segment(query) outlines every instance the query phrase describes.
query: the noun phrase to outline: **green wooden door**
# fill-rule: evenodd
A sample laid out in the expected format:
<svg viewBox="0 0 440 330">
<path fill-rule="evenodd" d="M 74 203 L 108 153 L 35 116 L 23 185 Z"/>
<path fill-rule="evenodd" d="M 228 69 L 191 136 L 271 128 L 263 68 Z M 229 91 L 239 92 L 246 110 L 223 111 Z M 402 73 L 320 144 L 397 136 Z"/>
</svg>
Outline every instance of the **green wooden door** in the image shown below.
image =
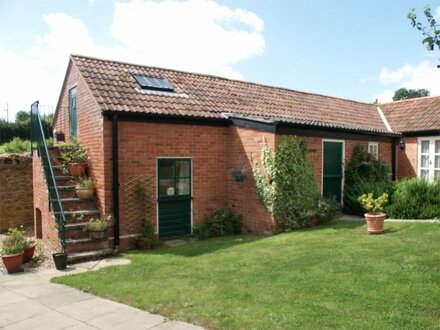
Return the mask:
<svg viewBox="0 0 440 330">
<path fill-rule="evenodd" d="M 159 225 L 158 223 L 159 235 L 161 238 L 168 237 L 173 237 L 186 235 L 191 233 L 191 159 L 158 159 L 158 215 Z"/>
<path fill-rule="evenodd" d="M 336 197 L 337 201 L 341 202 L 342 198 L 343 162 L 343 142 L 324 141 L 323 144 L 323 188 L 323 197 Z"/>
<path fill-rule="evenodd" d="M 70 136 L 76 139 L 77 135 L 77 99 L 76 88 L 74 88 L 69 91 L 69 104 L 70 124 Z"/>
</svg>

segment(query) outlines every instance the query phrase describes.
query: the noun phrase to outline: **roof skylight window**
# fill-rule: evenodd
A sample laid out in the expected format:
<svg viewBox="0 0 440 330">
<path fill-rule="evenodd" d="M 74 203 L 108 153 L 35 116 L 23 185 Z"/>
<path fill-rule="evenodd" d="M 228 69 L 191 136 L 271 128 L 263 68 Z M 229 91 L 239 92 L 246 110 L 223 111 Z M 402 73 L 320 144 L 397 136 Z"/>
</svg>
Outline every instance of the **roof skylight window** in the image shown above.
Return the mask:
<svg viewBox="0 0 440 330">
<path fill-rule="evenodd" d="M 171 85 L 166 79 L 153 77 L 146 76 L 133 74 L 133 76 L 138 83 L 141 87 L 143 89 L 153 90 L 160 91 L 166 91 L 170 92 L 174 91 L 173 87 Z"/>
</svg>

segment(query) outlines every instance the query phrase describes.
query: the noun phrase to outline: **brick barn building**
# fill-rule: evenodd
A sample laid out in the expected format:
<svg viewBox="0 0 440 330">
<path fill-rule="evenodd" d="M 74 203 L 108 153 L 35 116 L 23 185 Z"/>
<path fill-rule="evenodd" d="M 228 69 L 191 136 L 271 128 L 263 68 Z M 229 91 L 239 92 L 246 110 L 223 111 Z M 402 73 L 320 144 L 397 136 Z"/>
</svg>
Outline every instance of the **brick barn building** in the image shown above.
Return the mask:
<svg viewBox="0 0 440 330">
<path fill-rule="evenodd" d="M 420 175 L 431 178 L 440 176 L 440 97 L 430 97 L 381 105 L 371 104 L 217 77 L 73 55 L 70 59 L 53 122 L 54 133 L 68 140 L 73 136 L 89 150 L 89 174 L 96 188 L 96 204 L 91 210 L 84 205 L 85 214 L 115 214 L 116 223 L 106 242 L 97 245 L 86 238 L 66 230 L 66 249 L 73 255 L 115 247 L 128 248 L 138 231 L 140 217 L 145 216 L 152 221 L 159 237 L 181 236 L 192 232 L 193 225 L 201 222 L 206 214 L 217 208 L 229 208 L 242 215 L 244 228 L 253 233 L 271 233 L 275 227 L 274 221 L 257 196 L 251 168 L 251 156 L 260 157 L 264 137 L 270 147 L 274 150 L 281 135 L 297 135 L 307 150 L 307 158 L 312 162 L 319 189 L 325 195 L 335 195 L 339 201 L 343 196 L 344 168 L 350 160 L 354 146 L 361 143 L 370 153 L 391 165 L 394 178 Z M 34 189 L 41 192 L 35 196 L 36 223 L 45 242 L 55 247 L 59 245 L 44 190 L 44 182 L 39 162 L 34 160 Z M 147 215 L 137 214 L 134 186 L 139 184 L 147 187 L 149 206 Z M 233 173 L 242 168 L 247 174 L 243 182 L 237 181 Z M 78 208 L 65 205 L 66 216 L 73 216 Z M 71 196 L 62 203 L 79 202 Z"/>
</svg>

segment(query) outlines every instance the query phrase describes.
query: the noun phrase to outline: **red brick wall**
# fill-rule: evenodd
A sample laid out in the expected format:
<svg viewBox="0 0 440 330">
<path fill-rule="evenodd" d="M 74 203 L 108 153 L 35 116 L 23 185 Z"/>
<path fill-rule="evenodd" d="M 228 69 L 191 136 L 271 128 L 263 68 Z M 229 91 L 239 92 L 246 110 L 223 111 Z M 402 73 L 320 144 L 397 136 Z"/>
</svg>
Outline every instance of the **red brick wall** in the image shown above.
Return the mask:
<svg viewBox="0 0 440 330">
<path fill-rule="evenodd" d="M 49 209 L 49 201 L 46 183 L 45 181 L 40 159 L 37 154 L 37 150 L 33 152 L 33 188 L 34 196 L 33 194 L 34 212 L 34 231 L 36 234 L 40 232 L 42 233 L 42 238 L 45 245 L 49 246 L 51 250 L 60 252 L 61 248 L 58 237 L 58 232 L 55 226 L 55 221 Z M 40 224 L 38 218 L 41 214 L 41 228 L 38 228 Z"/>
<path fill-rule="evenodd" d="M 396 147 L 397 153 L 396 179 L 402 179 L 408 177 L 417 177 L 417 159 L 418 155 L 417 144 L 417 137 L 408 137 L 404 139 L 405 143 L 405 147 L 403 151 L 398 145 L 397 149 Z"/>
<path fill-rule="evenodd" d="M 6 154 L 0 155 L 0 232 L 6 231 L 10 227 L 17 227 L 21 225 L 27 227 L 31 227 L 33 223 L 33 214 L 32 205 L 33 201 L 32 180 L 32 159 L 31 154 Z"/>
<path fill-rule="evenodd" d="M 111 204 L 107 205 L 111 200 L 111 185 L 108 184 L 111 179 L 111 169 L 108 168 L 108 158 L 112 156 L 104 153 L 104 119 L 97 103 L 75 64 L 71 64 L 68 70 L 60 101 L 58 105 L 53 124 L 53 129 L 64 133 L 67 141 L 70 137 L 69 106 L 69 90 L 76 86 L 77 92 L 77 140 L 87 148 L 89 157 L 88 175 L 92 178 L 96 188 L 96 193 L 99 206 L 102 214 L 107 214 L 111 212 Z M 111 135 L 111 131 L 106 133 Z"/>
<path fill-rule="evenodd" d="M 146 175 L 154 178 L 150 198 L 153 202 L 154 225 L 156 226 L 157 210 L 155 202 L 157 198 L 156 174 L 158 157 L 192 158 L 193 192 L 193 223 L 200 223 L 206 214 L 212 212 L 214 208 L 226 208 L 227 157 L 226 142 L 228 135 L 228 128 L 197 125 L 167 124 L 132 122 L 120 121 L 119 126 L 119 166 L 120 186 L 124 185 L 129 176 L 137 177 L 141 175 Z M 126 209 L 127 203 L 124 203 L 124 194 L 120 189 L 120 229 L 121 235 L 134 234 L 127 229 Z"/>
<path fill-rule="evenodd" d="M 227 193 L 228 207 L 238 214 L 243 215 L 243 224 L 246 230 L 255 233 L 267 233 L 275 230 L 275 223 L 272 217 L 258 197 L 256 192 L 255 181 L 253 177 L 252 168 L 251 157 L 260 163 L 260 158 L 263 145 L 263 137 L 265 138 L 270 148 L 274 151 L 276 143 L 276 136 L 272 133 L 264 132 L 246 128 L 232 126 L 229 128 L 230 136 L 228 142 L 228 148 L 227 156 L 229 160 L 227 175 Z M 243 182 L 236 182 L 233 172 L 243 167 L 245 169 L 246 175 Z"/>
<path fill-rule="evenodd" d="M 314 168 L 315 177 L 317 181 L 319 191 L 322 191 L 322 157 L 323 153 L 322 144 L 323 139 L 315 137 L 305 137 L 307 145 L 307 157 L 310 163 Z M 367 149 L 369 141 L 350 140 L 344 140 L 345 144 L 345 167 L 346 169 L 352 158 L 354 147 L 358 144 L 362 145 L 366 149 Z M 379 159 L 388 163 L 391 168 L 392 156 L 392 143 L 379 142 Z M 300 137 L 301 141 L 304 137 Z"/>
</svg>

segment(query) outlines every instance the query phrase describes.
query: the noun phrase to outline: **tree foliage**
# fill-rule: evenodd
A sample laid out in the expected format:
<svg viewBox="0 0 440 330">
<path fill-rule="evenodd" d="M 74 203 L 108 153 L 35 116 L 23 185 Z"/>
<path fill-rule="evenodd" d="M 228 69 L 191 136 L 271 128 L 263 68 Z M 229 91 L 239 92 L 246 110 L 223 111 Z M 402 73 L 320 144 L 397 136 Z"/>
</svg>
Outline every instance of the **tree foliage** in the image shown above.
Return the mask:
<svg viewBox="0 0 440 330">
<path fill-rule="evenodd" d="M 285 136 L 280 139 L 276 152 L 272 151 L 264 139 L 264 144 L 260 163 L 254 162 L 253 167 L 253 171 L 256 182 L 257 194 L 267 209 L 274 217 L 280 231 L 287 231 L 305 226 L 309 223 L 311 215 L 316 211 L 317 205 L 317 188 L 314 176 L 313 170 L 307 163 L 306 157 L 300 147 L 298 139 L 293 136 Z"/>
<path fill-rule="evenodd" d="M 413 27 L 422 32 L 424 38 L 422 41 L 423 44 L 426 44 L 427 49 L 430 51 L 434 51 L 436 47 L 440 52 L 440 24 L 438 24 L 431 12 L 431 8 L 430 5 L 425 5 L 423 12 L 425 16 L 427 21 L 426 25 L 422 24 L 417 18 L 414 7 L 407 15 L 408 19 L 410 19 Z"/>
<path fill-rule="evenodd" d="M 430 96 L 430 91 L 426 89 L 413 89 L 401 88 L 397 90 L 396 90 L 393 97 L 393 101 L 405 100 L 415 98 Z"/>
<path fill-rule="evenodd" d="M 16 114 L 16 118 L 14 122 L 8 122 L 5 120 L 0 119 L 0 143 L 4 143 L 12 141 L 15 138 L 19 138 L 23 140 L 30 140 L 30 129 L 31 121 L 30 114 L 25 111 L 20 111 Z M 42 122 L 43 130 L 46 137 L 51 137 L 51 127 L 53 116 L 52 114 L 49 115 L 45 115 L 41 117 Z"/>
</svg>

